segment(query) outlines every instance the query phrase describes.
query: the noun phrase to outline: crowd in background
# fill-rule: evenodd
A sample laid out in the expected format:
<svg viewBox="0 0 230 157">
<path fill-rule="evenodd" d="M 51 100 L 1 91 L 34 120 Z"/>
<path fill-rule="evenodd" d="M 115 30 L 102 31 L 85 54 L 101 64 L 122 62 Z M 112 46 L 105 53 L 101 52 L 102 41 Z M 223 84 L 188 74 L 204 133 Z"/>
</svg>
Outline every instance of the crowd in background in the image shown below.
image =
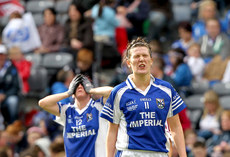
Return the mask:
<svg viewBox="0 0 230 157">
<path fill-rule="evenodd" d="M 152 72 L 153 76 L 170 82 L 184 100 L 197 94 L 202 95 L 203 108 L 194 122 L 191 118 L 195 116 L 189 112 L 189 108 L 184 110 L 179 114 L 185 136 L 186 148 L 188 156 L 200 157 L 204 156 L 228 156 L 230 152 L 230 101 L 224 103 L 229 105 L 223 106 L 221 99 L 223 95 L 212 88 L 218 84 L 223 85 L 229 92 L 223 96 L 230 98 L 230 18 L 229 2 L 225 0 L 191 0 L 187 3 L 178 0 L 85 0 L 67 0 L 69 5 L 66 11 L 66 21 L 62 22 L 58 17 L 59 13 L 54 6 L 45 8 L 42 13 L 44 20 L 42 24 L 38 25 L 36 19 L 25 9 L 25 13 L 13 12 L 9 17 L 7 25 L 1 25 L 0 60 L 0 157 L 24 156 L 28 155 L 35 157 L 39 154 L 47 157 L 52 156 L 63 156 L 64 146 L 62 135 L 62 127 L 53 121 L 53 116 L 36 108 L 28 110 L 27 98 L 32 92 L 33 86 L 30 82 L 32 73 L 43 65 L 27 58 L 39 56 L 42 60 L 50 54 L 68 54 L 72 58 L 64 68 L 45 68 L 47 77 L 47 84 L 45 88 L 45 94 L 40 97 L 50 94 L 60 93 L 68 90 L 68 86 L 75 75 L 80 73 L 89 77 L 96 86 L 108 85 L 115 86 L 124 80 L 131 72 L 125 63 L 125 51 L 127 43 L 138 36 L 145 36 L 151 45 L 153 59 Z M 187 6 L 190 11 L 190 18 L 177 21 L 181 17 L 177 13 L 181 6 Z M 105 74 L 109 79 L 105 81 L 99 76 L 108 69 L 111 73 Z M 61 100 L 65 103 L 73 103 L 73 98 Z M 173 150 L 173 156 L 177 157 L 177 153 Z M 24 1 L 25 5 L 31 1 Z M 205 90 L 200 88 L 206 85 Z M 59 60 L 61 65 L 63 57 Z"/>
</svg>

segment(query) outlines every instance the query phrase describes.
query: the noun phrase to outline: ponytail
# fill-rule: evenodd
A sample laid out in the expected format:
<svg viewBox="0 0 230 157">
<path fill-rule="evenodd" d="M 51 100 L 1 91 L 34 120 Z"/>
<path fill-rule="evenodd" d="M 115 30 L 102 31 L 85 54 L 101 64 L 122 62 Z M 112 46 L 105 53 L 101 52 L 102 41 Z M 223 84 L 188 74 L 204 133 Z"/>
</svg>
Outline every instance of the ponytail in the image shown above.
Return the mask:
<svg viewBox="0 0 230 157">
<path fill-rule="evenodd" d="M 101 0 L 99 6 L 98 17 L 101 17 L 102 16 L 103 8 L 105 4 L 105 0 Z"/>
</svg>

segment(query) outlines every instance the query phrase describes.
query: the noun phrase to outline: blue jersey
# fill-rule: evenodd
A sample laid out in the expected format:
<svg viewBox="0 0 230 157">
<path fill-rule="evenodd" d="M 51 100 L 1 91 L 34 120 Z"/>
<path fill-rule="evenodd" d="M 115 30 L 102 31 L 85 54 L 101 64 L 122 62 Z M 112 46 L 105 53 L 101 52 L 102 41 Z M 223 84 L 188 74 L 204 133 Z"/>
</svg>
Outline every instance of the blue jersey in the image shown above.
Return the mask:
<svg viewBox="0 0 230 157">
<path fill-rule="evenodd" d="M 102 103 L 98 101 L 95 102 L 91 99 L 85 108 L 81 110 L 78 109 L 75 104 L 73 105 L 67 104 L 69 105 L 63 105 L 59 103 L 60 117 L 59 123 L 63 123 L 64 127 L 63 133 L 66 155 L 68 157 L 98 157 L 102 157 L 106 156 L 105 148 L 105 144 L 107 131 L 107 125 L 106 121 L 99 117 L 99 114 L 102 109 Z"/>
<path fill-rule="evenodd" d="M 165 129 L 165 123 L 168 117 L 172 117 L 178 113 L 186 107 L 183 101 L 173 87 L 168 82 L 158 79 L 151 77 L 151 81 L 149 86 L 143 91 L 137 88 L 129 76 L 127 80 L 114 88 L 111 93 L 101 113 L 101 117 L 105 118 L 112 123 L 119 124 L 118 135 L 116 145 L 117 150 L 141 150 L 159 152 L 163 152 L 167 153 L 168 149 L 166 148 L 167 142 L 166 134 Z"/>
</svg>

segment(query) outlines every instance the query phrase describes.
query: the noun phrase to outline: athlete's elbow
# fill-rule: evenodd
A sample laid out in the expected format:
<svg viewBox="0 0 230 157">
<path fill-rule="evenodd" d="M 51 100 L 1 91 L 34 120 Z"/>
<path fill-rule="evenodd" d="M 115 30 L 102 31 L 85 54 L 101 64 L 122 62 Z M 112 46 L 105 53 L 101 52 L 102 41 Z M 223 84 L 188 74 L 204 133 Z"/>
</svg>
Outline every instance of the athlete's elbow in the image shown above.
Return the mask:
<svg viewBox="0 0 230 157">
<path fill-rule="evenodd" d="M 38 103 L 39 107 L 44 108 L 46 104 L 44 99 L 41 99 L 41 101 L 40 99 Z"/>
</svg>

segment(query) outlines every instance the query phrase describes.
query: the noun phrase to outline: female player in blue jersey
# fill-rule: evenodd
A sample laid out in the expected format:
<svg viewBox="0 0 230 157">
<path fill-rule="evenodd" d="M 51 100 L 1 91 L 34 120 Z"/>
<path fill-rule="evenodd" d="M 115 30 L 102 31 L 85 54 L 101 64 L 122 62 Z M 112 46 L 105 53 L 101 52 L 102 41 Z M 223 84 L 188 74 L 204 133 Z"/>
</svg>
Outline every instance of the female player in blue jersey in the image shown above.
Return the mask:
<svg viewBox="0 0 230 157">
<path fill-rule="evenodd" d="M 168 157 L 167 140 L 165 129 L 165 122 L 167 120 L 176 147 L 180 157 L 185 157 L 186 155 L 184 139 L 183 133 L 178 114 L 181 111 L 186 107 L 183 101 L 173 87 L 167 82 L 153 77 L 150 73 L 150 69 L 153 62 L 149 45 L 143 38 L 137 38 L 128 45 L 126 54 L 128 67 L 132 70 L 132 74 L 129 75 L 126 81 L 120 84 L 113 89 L 101 113 L 101 116 L 109 121 L 109 128 L 107 138 L 107 157 L 112 157 L 115 155 L 121 157 L 146 157 Z"/>
<path fill-rule="evenodd" d="M 107 122 L 98 116 L 103 106 L 103 101 L 105 101 L 113 88 L 107 87 L 92 88 L 91 82 L 83 75 L 79 74 L 72 81 L 69 87 L 68 91 L 63 93 L 50 95 L 44 98 L 39 101 L 39 106 L 50 113 L 60 117 L 59 122 L 64 125 L 64 129 L 63 133 L 66 155 L 66 157 L 105 157 L 106 153 L 105 145 L 107 129 Z M 63 104 L 57 103 L 61 100 L 66 98 L 74 95 L 75 101 L 74 105 L 68 104 Z M 100 94 L 104 100 L 101 99 L 97 101 L 92 100 L 90 94 Z"/>
</svg>

